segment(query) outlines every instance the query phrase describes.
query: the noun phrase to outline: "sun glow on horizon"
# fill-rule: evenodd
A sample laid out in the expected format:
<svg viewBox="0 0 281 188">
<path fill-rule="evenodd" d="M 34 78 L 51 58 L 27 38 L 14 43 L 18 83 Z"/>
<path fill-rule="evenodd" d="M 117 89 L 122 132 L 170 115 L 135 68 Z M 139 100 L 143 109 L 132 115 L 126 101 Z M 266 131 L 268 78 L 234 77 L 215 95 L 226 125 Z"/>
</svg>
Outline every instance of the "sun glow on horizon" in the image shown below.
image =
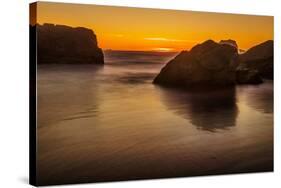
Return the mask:
<svg viewBox="0 0 281 188">
<path fill-rule="evenodd" d="M 152 51 L 161 52 L 175 52 L 177 51 L 173 48 L 155 48 L 153 49 L 152 50 Z"/>
</svg>

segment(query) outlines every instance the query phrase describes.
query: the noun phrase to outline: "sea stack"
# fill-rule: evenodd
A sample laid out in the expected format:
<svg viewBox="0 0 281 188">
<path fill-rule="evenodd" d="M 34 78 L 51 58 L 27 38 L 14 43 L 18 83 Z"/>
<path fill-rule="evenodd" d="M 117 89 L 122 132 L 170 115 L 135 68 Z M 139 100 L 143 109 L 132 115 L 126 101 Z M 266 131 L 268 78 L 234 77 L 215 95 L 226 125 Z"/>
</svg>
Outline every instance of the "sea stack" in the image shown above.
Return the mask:
<svg viewBox="0 0 281 188">
<path fill-rule="evenodd" d="M 166 65 L 156 77 L 153 82 L 156 84 L 175 87 L 180 87 L 189 88 L 201 86 L 225 86 L 234 85 L 236 82 L 236 70 L 238 63 L 238 57 L 239 57 L 237 48 L 231 40 L 231 44 L 223 42 L 222 44 L 212 41 L 214 40 L 208 40 L 200 44 L 196 45 L 189 51 L 183 51 L 170 61 Z"/>
<path fill-rule="evenodd" d="M 63 25 L 45 24 L 41 25 L 37 24 L 36 26 L 37 38 L 37 47 L 38 51 L 37 60 L 38 64 L 99 64 L 104 65 L 104 58 L 103 54 L 102 49 L 98 47 L 97 40 L 95 33 L 90 29 L 85 28 L 81 27 L 72 27 Z"/>
</svg>

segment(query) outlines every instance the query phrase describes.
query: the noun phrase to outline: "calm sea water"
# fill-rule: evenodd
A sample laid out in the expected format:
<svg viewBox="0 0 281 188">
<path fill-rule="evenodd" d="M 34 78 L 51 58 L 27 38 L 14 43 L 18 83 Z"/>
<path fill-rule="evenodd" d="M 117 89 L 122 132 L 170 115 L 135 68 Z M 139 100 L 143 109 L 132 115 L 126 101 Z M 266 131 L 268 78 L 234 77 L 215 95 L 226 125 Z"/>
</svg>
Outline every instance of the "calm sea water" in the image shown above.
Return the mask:
<svg viewBox="0 0 281 188">
<path fill-rule="evenodd" d="M 269 81 L 257 86 L 243 86 L 206 92 L 194 92 L 183 90 L 163 88 L 152 84 L 152 80 L 168 60 L 176 54 L 168 53 L 156 53 L 106 52 L 106 63 L 104 67 L 89 65 L 38 65 L 38 164 L 39 182 L 47 184 L 96 181 L 133 179 L 196 175 L 248 172 L 273 171 L 273 83 Z"/>
</svg>

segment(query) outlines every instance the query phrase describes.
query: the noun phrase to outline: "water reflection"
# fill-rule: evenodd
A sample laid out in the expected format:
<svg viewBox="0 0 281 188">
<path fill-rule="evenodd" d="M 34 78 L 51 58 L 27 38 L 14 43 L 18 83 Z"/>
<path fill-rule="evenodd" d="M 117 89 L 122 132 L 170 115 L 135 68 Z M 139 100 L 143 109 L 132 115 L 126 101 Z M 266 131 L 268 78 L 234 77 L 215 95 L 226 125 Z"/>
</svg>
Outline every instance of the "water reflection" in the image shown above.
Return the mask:
<svg viewBox="0 0 281 188">
<path fill-rule="evenodd" d="M 48 125 L 53 122 L 86 118 L 92 117 L 96 115 L 98 111 L 99 101 L 97 98 L 99 93 L 99 90 L 97 78 L 98 74 L 103 70 L 103 66 L 87 65 L 83 66 L 67 65 L 39 65 L 38 68 L 38 109 L 39 127 L 44 127 L 42 126 Z"/>
<path fill-rule="evenodd" d="M 242 86 L 238 87 L 238 92 L 240 93 L 239 97 L 239 101 L 245 102 L 247 105 L 256 110 L 260 112 L 265 113 L 272 114 L 273 112 L 273 83 L 272 81 L 268 81 L 258 86 Z"/>
<path fill-rule="evenodd" d="M 236 125 L 236 120 L 238 113 L 238 108 L 236 102 L 236 92 L 235 87 L 220 89 L 204 91 L 190 91 L 175 89 L 166 88 L 162 88 L 158 87 L 160 91 L 161 95 L 161 99 L 163 103 L 168 109 L 186 119 L 190 120 L 191 123 L 199 129 L 214 132 L 219 129 L 226 129 Z"/>
<path fill-rule="evenodd" d="M 38 67 L 38 146 L 38 173 L 45 176 L 40 176 L 39 182 L 65 183 L 71 181 L 113 179 L 133 177 L 162 177 L 241 172 L 266 171 L 272 171 L 273 162 L 273 116 L 259 112 L 263 110 L 270 112 L 273 99 L 269 100 L 273 89 L 272 83 L 266 90 L 265 84 L 255 87 L 238 86 L 238 87 L 205 92 L 185 91 L 158 87 L 151 84 L 153 78 L 161 70 L 162 64 L 149 64 L 120 66 L 108 65 L 98 68 L 87 65 L 80 66 L 70 65 L 51 65 Z M 213 134 L 216 130 L 220 134 Z M 271 104 L 265 104 L 267 100 Z"/>
<path fill-rule="evenodd" d="M 136 64 L 142 64 L 140 65 L 149 64 L 147 65 L 158 63 L 163 64 L 161 63 L 166 62 L 176 56 L 178 52 L 167 52 L 139 51 L 117 51 L 107 50 L 105 51 L 104 52 L 106 65 L 115 65 L 120 66 Z"/>
<path fill-rule="evenodd" d="M 151 83 L 151 79 L 152 81 L 155 76 L 155 73 L 137 72 L 133 73 L 127 72 L 125 74 L 121 74 L 115 77 L 116 81 L 121 83 L 124 84 L 138 84 Z"/>
</svg>

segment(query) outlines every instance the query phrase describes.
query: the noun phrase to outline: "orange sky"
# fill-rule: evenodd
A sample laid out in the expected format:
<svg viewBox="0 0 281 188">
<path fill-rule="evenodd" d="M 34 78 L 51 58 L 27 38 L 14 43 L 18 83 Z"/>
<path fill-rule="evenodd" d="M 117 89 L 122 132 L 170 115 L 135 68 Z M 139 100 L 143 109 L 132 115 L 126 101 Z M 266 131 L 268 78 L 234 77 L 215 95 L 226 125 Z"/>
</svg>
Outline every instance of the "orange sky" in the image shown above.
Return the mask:
<svg viewBox="0 0 281 188">
<path fill-rule="evenodd" d="M 91 5 L 75 4 L 53 3 L 39 2 L 37 5 L 37 22 L 41 24 L 46 23 L 62 24 L 72 26 L 80 26 L 93 29 L 97 36 L 99 46 L 104 49 L 123 50 L 146 50 L 169 51 L 178 51 L 191 48 L 191 47 L 208 39 L 212 39 L 216 41 L 223 39 L 233 39 L 237 41 L 239 48 L 246 50 L 251 47 L 266 40 L 273 39 L 273 16 L 258 16 L 229 14 L 209 13 L 188 11 L 149 9 Z"/>
</svg>

